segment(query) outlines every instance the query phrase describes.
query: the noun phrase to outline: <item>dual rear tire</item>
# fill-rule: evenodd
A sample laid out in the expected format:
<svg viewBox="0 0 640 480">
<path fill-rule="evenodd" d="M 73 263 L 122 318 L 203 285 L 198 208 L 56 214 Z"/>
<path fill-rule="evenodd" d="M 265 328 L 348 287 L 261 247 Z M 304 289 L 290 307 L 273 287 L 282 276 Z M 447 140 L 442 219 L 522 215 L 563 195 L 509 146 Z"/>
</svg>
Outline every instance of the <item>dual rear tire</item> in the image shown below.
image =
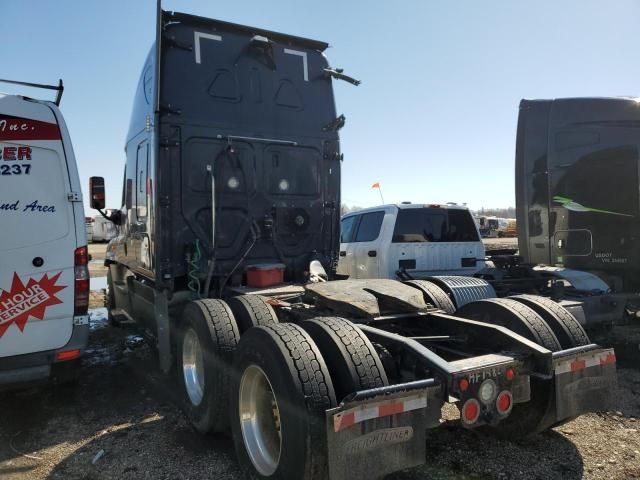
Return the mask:
<svg viewBox="0 0 640 480">
<path fill-rule="evenodd" d="M 291 479 L 319 479 L 328 477 L 327 465 L 325 411 L 336 406 L 341 398 L 359 390 L 388 385 L 388 380 L 378 354 L 363 332 L 346 320 L 339 318 L 317 318 L 297 324 L 278 323 L 272 308 L 262 299 L 255 300 L 250 297 L 238 297 L 227 304 L 223 301 L 210 299 L 192 302 L 184 309 L 179 355 L 187 415 L 199 432 L 221 432 L 231 430 L 240 468 L 248 478 Z"/>
</svg>

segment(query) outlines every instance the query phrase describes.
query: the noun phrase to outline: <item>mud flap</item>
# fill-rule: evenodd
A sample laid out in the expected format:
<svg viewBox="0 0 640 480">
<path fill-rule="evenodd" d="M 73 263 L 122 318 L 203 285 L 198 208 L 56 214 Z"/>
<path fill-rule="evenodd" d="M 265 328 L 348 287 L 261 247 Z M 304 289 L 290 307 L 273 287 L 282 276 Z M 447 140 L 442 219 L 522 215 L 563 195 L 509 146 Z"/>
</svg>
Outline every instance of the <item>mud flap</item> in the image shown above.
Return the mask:
<svg viewBox="0 0 640 480">
<path fill-rule="evenodd" d="M 330 480 L 353 480 L 378 478 L 395 471 L 423 464 L 425 460 L 426 448 L 426 429 L 438 426 L 443 402 L 441 384 L 432 379 L 358 392 L 344 400 L 339 407 L 326 411 L 326 419 Z"/>
<path fill-rule="evenodd" d="M 556 399 L 556 420 L 559 421 L 585 413 L 606 410 L 610 406 L 611 396 L 617 384 L 616 369 L 616 357 L 613 349 L 595 348 L 582 353 L 554 358 L 555 385 Z"/>
</svg>

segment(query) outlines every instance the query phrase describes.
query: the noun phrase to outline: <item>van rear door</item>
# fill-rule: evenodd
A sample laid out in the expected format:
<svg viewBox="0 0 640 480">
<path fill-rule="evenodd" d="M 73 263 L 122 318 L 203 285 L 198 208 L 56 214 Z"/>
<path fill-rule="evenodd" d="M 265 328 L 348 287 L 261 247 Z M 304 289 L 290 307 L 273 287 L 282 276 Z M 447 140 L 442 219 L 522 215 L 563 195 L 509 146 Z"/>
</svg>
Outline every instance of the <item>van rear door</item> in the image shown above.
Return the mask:
<svg viewBox="0 0 640 480">
<path fill-rule="evenodd" d="M 0 96 L 0 222 L 2 229 L 0 236 L 0 358 L 60 348 L 67 344 L 72 334 L 74 309 L 74 253 L 77 245 L 73 206 L 68 197 L 71 191 L 69 170 L 67 165 L 60 129 L 53 111 L 48 105 L 11 95 Z"/>
</svg>

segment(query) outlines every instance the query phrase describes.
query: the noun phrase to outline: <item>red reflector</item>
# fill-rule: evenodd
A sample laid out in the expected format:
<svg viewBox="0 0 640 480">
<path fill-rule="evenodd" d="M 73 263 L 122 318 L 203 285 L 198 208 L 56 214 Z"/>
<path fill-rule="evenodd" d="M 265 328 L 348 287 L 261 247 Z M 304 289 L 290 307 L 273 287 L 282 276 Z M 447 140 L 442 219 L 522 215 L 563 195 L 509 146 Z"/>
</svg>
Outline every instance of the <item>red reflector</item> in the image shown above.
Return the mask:
<svg viewBox="0 0 640 480">
<path fill-rule="evenodd" d="M 580 370 L 586 368 L 586 362 L 583 360 L 577 360 L 577 359 L 571 363 L 571 371 L 575 371 Z"/>
<path fill-rule="evenodd" d="M 80 357 L 81 353 L 82 352 L 78 349 L 76 350 L 64 351 L 56 353 L 56 361 L 67 361 L 76 359 Z"/>
<path fill-rule="evenodd" d="M 600 362 L 602 366 L 603 365 L 612 364 L 616 363 L 616 357 L 614 353 L 609 353 L 605 358 L 601 358 Z"/>
<path fill-rule="evenodd" d="M 469 399 L 464 405 L 462 411 L 462 419 L 465 424 L 470 424 L 474 423 L 478 420 L 480 413 L 480 406 L 478 401 L 474 399 Z"/>
<path fill-rule="evenodd" d="M 404 403 L 402 402 L 390 403 L 392 404 L 381 405 L 379 408 L 379 417 L 394 415 L 398 413 L 404 413 Z"/>
<path fill-rule="evenodd" d="M 499 411 L 504 412 L 508 411 L 511 406 L 511 399 L 510 395 L 504 393 L 500 395 L 499 394 L 497 401 L 497 406 L 499 410 Z"/>
<path fill-rule="evenodd" d="M 463 392 L 467 390 L 469 386 L 469 381 L 465 378 L 463 378 L 459 380 L 459 388 L 461 392 Z"/>
<path fill-rule="evenodd" d="M 508 369 L 507 369 L 505 373 L 505 377 L 508 381 L 512 381 L 514 379 L 515 375 L 514 369 L 510 368 Z"/>
</svg>

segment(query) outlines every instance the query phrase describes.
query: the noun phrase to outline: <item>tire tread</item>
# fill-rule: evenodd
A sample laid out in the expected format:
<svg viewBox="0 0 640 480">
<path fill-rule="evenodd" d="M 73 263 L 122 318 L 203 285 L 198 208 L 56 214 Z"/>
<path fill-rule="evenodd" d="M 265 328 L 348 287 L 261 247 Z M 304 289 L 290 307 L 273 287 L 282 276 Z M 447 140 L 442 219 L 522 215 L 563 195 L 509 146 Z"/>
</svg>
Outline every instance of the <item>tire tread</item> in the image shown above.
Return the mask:
<svg viewBox="0 0 640 480">
<path fill-rule="evenodd" d="M 405 283 L 422 291 L 426 298 L 427 302 L 432 304 L 437 308 L 442 310 L 449 314 L 453 314 L 456 309 L 454 303 L 444 290 L 434 283 L 427 280 L 410 280 Z"/>
<path fill-rule="evenodd" d="M 332 337 L 335 341 L 339 341 L 344 348 L 343 351 L 348 354 L 354 367 L 354 371 L 357 376 L 357 385 L 354 387 L 358 390 L 376 388 L 388 385 L 388 379 L 378 355 L 373 346 L 366 336 L 357 327 L 347 320 L 339 317 L 320 317 L 309 320 L 308 322 L 314 322 L 323 325 L 333 333 Z"/>
<path fill-rule="evenodd" d="M 234 313 L 241 331 L 241 333 L 254 326 L 264 326 L 278 324 L 278 319 L 272 306 L 267 303 L 264 297 L 257 295 L 238 295 L 240 296 L 230 298 L 227 302 Z"/>
<path fill-rule="evenodd" d="M 557 320 L 559 327 L 566 331 L 571 343 L 567 348 L 587 345 L 591 343 L 589 338 L 586 332 L 582 326 L 578 321 L 573 314 L 550 298 L 533 295 L 523 294 L 518 296 L 510 297 L 515 300 L 522 299 L 533 303 L 537 303 L 551 312 Z"/>
</svg>

